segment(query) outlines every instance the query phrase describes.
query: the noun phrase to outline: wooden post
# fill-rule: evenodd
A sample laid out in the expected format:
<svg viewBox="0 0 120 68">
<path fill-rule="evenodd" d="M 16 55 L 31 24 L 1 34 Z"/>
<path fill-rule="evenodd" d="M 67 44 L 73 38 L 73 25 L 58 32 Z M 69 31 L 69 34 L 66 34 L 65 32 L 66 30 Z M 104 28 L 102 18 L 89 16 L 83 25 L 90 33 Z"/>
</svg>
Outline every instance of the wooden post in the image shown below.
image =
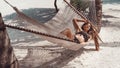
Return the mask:
<svg viewBox="0 0 120 68">
<path fill-rule="evenodd" d="M 19 64 L 17 58 L 16 58 L 14 53 L 13 50 L 13 49 L 10 43 L 10 40 L 7 33 L 6 28 L 3 21 L 1 13 L 0 14 L 0 68 L 19 68 Z"/>
<path fill-rule="evenodd" d="M 57 0 L 54 1 L 54 5 L 57 13 L 59 10 L 57 6 Z"/>
<path fill-rule="evenodd" d="M 97 25 L 98 29 L 98 30 L 100 33 L 102 19 L 102 1 L 100 0 L 95 0 L 96 7 L 96 11 L 97 23 L 98 27 Z"/>
</svg>

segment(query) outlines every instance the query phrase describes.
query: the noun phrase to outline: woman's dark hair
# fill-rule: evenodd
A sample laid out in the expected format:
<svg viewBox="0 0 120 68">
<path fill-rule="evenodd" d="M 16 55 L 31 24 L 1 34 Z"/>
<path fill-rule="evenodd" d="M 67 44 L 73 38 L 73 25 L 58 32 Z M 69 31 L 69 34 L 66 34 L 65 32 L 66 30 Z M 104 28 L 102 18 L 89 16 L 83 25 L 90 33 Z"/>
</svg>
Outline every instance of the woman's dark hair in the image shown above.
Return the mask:
<svg viewBox="0 0 120 68">
<path fill-rule="evenodd" d="M 87 42 L 90 37 L 86 32 L 82 31 L 79 32 L 75 34 L 79 34 L 83 35 L 85 43 L 86 42 Z"/>
<path fill-rule="evenodd" d="M 83 29 L 81 30 L 84 30 L 84 26 L 90 24 L 88 23 L 84 23 L 81 28 Z"/>
<path fill-rule="evenodd" d="M 90 24 L 88 23 L 84 23 L 81 28 L 82 28 L 83 32 L 84 30 L 84 26 Z M 90 30 L 89 28 L 88 32 L 92 30 L 93 30 L 91 26 L 90 25 Z"/>
</svg>

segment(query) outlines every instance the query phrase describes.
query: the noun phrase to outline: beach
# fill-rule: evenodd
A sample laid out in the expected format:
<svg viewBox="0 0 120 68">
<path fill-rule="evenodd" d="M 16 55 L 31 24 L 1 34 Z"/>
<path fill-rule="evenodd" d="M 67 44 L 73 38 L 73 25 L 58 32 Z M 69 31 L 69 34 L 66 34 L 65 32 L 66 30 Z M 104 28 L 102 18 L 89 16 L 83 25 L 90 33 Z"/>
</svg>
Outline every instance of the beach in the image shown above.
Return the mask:
<svg viewBox="0 0 120 68">
<path fill-rule="evenodd" d="M 100 36 L 104 42 L 105 43 L 101 43 L 100 41 L 100 49 L 99 51 L 95 51 L 95 47 L 93 43 L 93 42 L 83 48 L 82 48 L 77 51 L 73 51 L 59 46 L 55 46 L 57 45 L 46 40 L 44 40 L 33 34 L 22 31 L 15 30 L 13 29 L 7 28 L 9 36 L 11 40 L 11 45 L 13 46 L 15 54 L 20 63 L 20 67 L 23 68 L 64 68 L 120 68 L 120 35 L 120 9 L 119 7 L 120 5 L 116 3 L 111 4 L 107 3 L 109 4 L 103 4 L 103 16 L 102 21 L 103 21 L 101 30 L 99 36 L 100 34 Z M 30 14 L 29 9 L 30 11 L 35 13 L 33 15 L 31 14 L 33 17 L 39 14 L 36 12 L 43 9 L 53 8 L 48 10 L 50 11 L 55 11 L 53 3 L 54 3 L 54 0 L 49 1 L 47 0 L 41 0 L 31 1 L 27 0 L 22 3 L 20 3 L 24 1 L 23 0 L 17 1 L 13 0 L 9 2 L 21 10 L 28 10 L 28 11 L 24 11 L 30 15 Z M 0 10 L 4 18 L 5 22 L 10 23 L 14 21 L 10 19 L 12 18 L 17 19 L 13 17 L 8 16 L 10 15 L 14 13 L 15 13 L 13 9 L 7 5 L 4 1 L 1 0 L 0 5 L 3 7 L 0 7 Z M 59 9 L 60 8 L 64 7 L 63 4 L 64 3 L 60 0 L 58 2 Z M 51 17 L 47 17 L 50 19 L 42 19 L 45 20 L 41 22 L 46 22 L 51 19 L 56 15 L 56 13 Z M 35 18 L 38 20 L 39 19 L 40 21 L 39 16 Z M 35 12 L 34 8 L 38 8 L 37 9 Z M 19 22 L 18 24 L 14 24 L 16 25 L 20 25 Z M 8 12 L 9 10 L 9 14 Z M 8 17 L 10 18 L 7 18 Z"/>
</svg>

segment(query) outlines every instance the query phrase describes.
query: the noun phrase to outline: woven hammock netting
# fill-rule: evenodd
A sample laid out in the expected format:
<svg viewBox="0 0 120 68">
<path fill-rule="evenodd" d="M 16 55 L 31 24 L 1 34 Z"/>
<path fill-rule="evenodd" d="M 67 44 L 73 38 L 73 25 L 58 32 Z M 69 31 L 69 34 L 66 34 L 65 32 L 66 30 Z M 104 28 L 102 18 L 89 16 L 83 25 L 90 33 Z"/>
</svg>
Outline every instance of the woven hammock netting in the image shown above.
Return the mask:
<svg viewBox="0 0 120 68">
<path fill-rule="evenodd" d="M 81 19 L 81 17 L 76 13 L 75 12 L 75 11 L 64 2 L 62 3 L 66 6 L 65 7 L 60 8 L 58 12 L 52 19 L 47 21 L 48 22 L 44 22 L 44 23 L 37 20 L 28 16 L 21 11 L 17 8 L 18 9 L 14 8 L 14 9 L 17 13 L 17 17 L 15 17 L 14 25 L 15 24 L 20 24 L 17 26 L 21 26 L 26 28 L 35 30 L 45 33 L 53 35 L 58 36 L 59 32 L 60 32 L 66 28 L 70 28 L 73 32 L 74 34 L 74 28 L 72 22 L 73 18 L 76 18 Z M 82 3 L 78 6 L 81 6 L 82 4 L 82 8 L 80 9 L 76 9 L 81 12 L 82 12 L 83 15 L 88 19 L 95 24 L 96 22 L 96 14 L 95 1 L 93 0 L 77 0 L 81 2 Z M 74 4 L 73 6 L 75 7 L 74 5 L 76 5 L 80 3 L 74 3 Z M 47 13 L 50 14 L 50 13 L 51 12 Z M 53 13 L 52 11 L 51 14 Z M 84 11 L 83 9 L 84 7 Z"/>
</svg>

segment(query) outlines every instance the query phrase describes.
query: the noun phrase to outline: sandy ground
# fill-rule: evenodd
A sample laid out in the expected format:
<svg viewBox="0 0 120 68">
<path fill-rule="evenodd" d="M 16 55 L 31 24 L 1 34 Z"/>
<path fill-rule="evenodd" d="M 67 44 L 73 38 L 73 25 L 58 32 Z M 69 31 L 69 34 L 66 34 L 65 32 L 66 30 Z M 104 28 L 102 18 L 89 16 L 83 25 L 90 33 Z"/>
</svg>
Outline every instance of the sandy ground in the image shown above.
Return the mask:
<svg viewBox="0 0 120 68">
<path fill-rule="evenodd" d="M 100 35 L 104 43 L 101 43 L 100 50 L 101 51 L 96 51 L 94 50 L 94 46 L 92 43 L 88 46 L 85 46 L 84 48 L 77 51 L 73 51 L 69 50 L 66 49 L 61 47 L 55 46 L 56 45 L 47 41 L 40 41 L 39 43 L 37 39 L 37 41 L 25 42 L 20 42 L 13 44 L 13 45 L 15 52 L 15 53 L 21 64 L 21 68 L 57 68 L 120 68 L 120 35 L 120 11 L 119 4 L 115 4 L 111 5 L 112 4 L 105 4 L 107 5 L 103 5 L 103 15 L 104 13 L 103 20 L 104 24 L 101 30 Z M 17 3 L 19 3 L 14 0 L 10 2 L 12 3 L 18 7 L 18 8 L 23 9 L 28 9 L 26 8 L 31 7 L 33 8 L 37 6 L 37 8 L 43 6 L 46 8 L 49 2 L 41 0 L 33 1 L 26 0 L 26 3 L 22 3 L 22 5 L 20 6 L 21 3 L 17 4 Z M 3 16 L 7 15 L 8 14 L 13 13 L 13 10 L 7 5 L 2 1 L 1 0 L 0 4 L 4 4 L 8 9 L 2 8 L 4 7 L 0 7 L 1 8 L 0 10 L 3 14 Z M 6 14 L 7 11 L 4 10 L 9 10 L 11 12 Z M 33 6 L 29 5 L 31 4 L 35 4 L 33 3 L 37 3 Z M 53 7 L 53 6 L 49 4 L 49 7 Z M 27 6 L 25 8 L 25 6 L 27 2 Z M 21 2 L 24 1 L 22 0 L 21 0 Z M 39 3 L 37 2 L 41 2 Z M 52 1 L 53 3 L 53 0 Z"/>
<path fill-rule="evenodd" d="M 90 46 L 90 45 L 85 47 L 85 51 L 84 49 L 83 52 L 80 56 L 77 57 L 73 60 L 67 64 L 68 65 L 62 68 L 120 68 L 120 58 L 118 58 L 120 55 L 120 49 L 119 51 L 120 47 L 119 48 L 120 44 L 120 27 L 119 29 L 120 25 L 119 23 L 120 21 L 120 17 L 119 13 L 120 14 L 119 10 L 120 10 L 118 7 L 120 5 L 116 4 L 112 4 L 114 5 L 108 4 L 104 5 L 103 6 L 103 21 L 104 25 L 101 30 L 100 35 L 102 39 L 105 43 L 103 44 L 101 44 L 100 49 L 100 51 L 96 52 L 98 51 L 93 51 L 90 49 L 95 47 L 94 46 Z"/>
</svg>

